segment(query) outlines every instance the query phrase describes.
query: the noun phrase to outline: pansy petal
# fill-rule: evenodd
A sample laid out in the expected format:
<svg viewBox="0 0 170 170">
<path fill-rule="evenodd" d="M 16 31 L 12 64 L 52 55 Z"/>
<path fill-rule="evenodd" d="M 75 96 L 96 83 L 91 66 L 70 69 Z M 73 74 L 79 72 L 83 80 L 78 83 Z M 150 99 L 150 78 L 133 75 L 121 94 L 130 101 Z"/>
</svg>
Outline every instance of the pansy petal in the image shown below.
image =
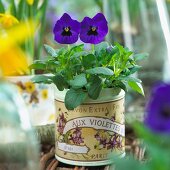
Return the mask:
<svg viewBox="0 0 170 170">
<path fill-rule="evenodd" d="M 105 17 L 102 13 L 99 13 L 95 15 L 92 19 L 95 23 L 105 22 L 107 25 L 107 21 Z"/>
<path fill-rule="evenodd" d="M 97 44 L 103 41 L 104 39 L 104 38 L 108 32 L 108 29 L 107 22 L 103 14 L 101 13 L 97 13 L 99 14 L 95 15 L 92 19 L 88 17 L 85 17 L 81 23 L 81 27 L 80 36 L 81 41 L 85 42 L 86 43 Z M 91 29 L 94 28 L 94 30 Z"/>
<path fill-rule="evenodd" d="M 78 33 L 79 35 L 80 29 L 80 23 L 76 20 L 72 20 L 72 21 L 69 26 L 71 27 L 71 31 L 72 29 L 73 31 Z"/>
<path fill-rule="evenodd" d="M 153 89 L 153 92 L 148 103 L 146 110 L 145 125 L 153 131 L 159 133 L 168 133 L 170 134 L 170 97 L 170 85 L 166 84 L 162 84 Z"/>
<path fill-rule="evenodd" d="M 70 23 L 71 19 L 72 20 L 70 16 L 66 13 L 64 13 L 62 17 L 60 19 L 61 23 L 66 23 L 64 24 Z"/>
<path fill-rule="evenodd" d="M 89 28 L 91 24 L 92 25 L 91 21 L 92 23 L 92 19 L 88 17 L 85 17 L 81 23 L 81 31 L 83 32 L 84 29 L 86 29 L 86 32 Z"/>
<path fill-rule="evenodd" d="M 54 34 L 57 33 L 57 32 L 62 30 L 63 26 L 64 25 L 61 25 L 59 20 L 58 20 L 55 25 L 53 29 L 53 32 Z"/>
<path fill-rule="evenodd" d="M 93 36 L 95 35 L 88 36 L 85 34 L 80 34 L 80 40 L 86 43 L 97 44 L 104 40 L 104 38 L 99 36 Z"/>
<path fill-rule="evenodd" d="M 55 41 L 56 41 L 61 44 L 70 44 L 75 43 L 78 39 L 78 35 L 80 31 L 80 23 L 78 21 L 74 20 L 66 13 L 63 14 L 63 15 L 56 23 L 53 30 L 54 36 Z"/>
<path fill-rule="evenodd" d="M 75 43 L 78 39 L 78 34 L 74 32 L 73 32 L 72 36 L 61 36 L 61 33 L 59 32 L 58 31 L 55 35 L 54 39 L 59 43 L 62 44 L 71 44 Z"/>
</svg>

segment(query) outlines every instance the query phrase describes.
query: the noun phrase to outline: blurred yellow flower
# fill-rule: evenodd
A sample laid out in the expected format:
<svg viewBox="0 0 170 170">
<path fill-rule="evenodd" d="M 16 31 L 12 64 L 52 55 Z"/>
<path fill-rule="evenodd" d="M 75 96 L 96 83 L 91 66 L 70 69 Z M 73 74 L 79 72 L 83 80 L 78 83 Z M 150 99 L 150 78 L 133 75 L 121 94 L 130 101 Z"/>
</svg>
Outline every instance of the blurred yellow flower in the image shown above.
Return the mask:
<svg viewBox="0 0 170 170">
<path fill-rule="evenodd" d="M 5 29 L 6 29 L 11 27 L 19 23 L 19 21 L 13 16 L 9 14 L 4 14 L 0 13 L 0 29 L 1 27 Z"/>
<path fill-rule="evenodd" d="M 7 36 L 5 36 L 2 34 L 0 34 L 0 45 L 1 47 L 0 52 L 5 51 L 8 49 L 9 51 L 9 47 L 13 46 L 15 44 L 23 42 L 25 39 L 33 35 L 36 27 L 34 23 L 31 21 L 29 22 L 21 23 L 16 26 L 11 28 L 12 29 L 7 30 L 6 33 Z"/>
<path fill-rule="evenodd" d="M 31 22 L 21 23 L 16 25 L 16 26 L 6 30 L 4 35 L 4 33 L 2 32 L 0 32 L 0 71 L 1 71 L 3 75 L 16 75 L 27 74 L 28 72 L 28 63 L 26 55 L 20 48 L 18 45 L 18 43 L 20 43 L 24 41 L 27 38 L 34 35 L 35 25 L 34 23 L 30 21 Z"/>
<path fill-rule="evenodd" d="M 48 98 L 48 90 L 47 89 L 43 89 L 41 92 L 42 99 L 44 99 L 44 100 Z"/>
<path fill-rule="evenodd" d="M 25 88 L 28 93 L 33 93 L 35 90 L 35 84 L 33 82 L 29 81 L 25 83 Z"/>
<path fill-rule="evenodd" d="M 33 5 L 34 1 L 35 0 L 26 0 L 29 5 Z"/>
<path fill-rule="evenodd" d="M 6 76 L 11 75 L 22 75 L 28 73 L 28 65 L 25 54 L 23 52 L 19 47 L 15 46 L 12 46 L 8 48 L 10 49 L 2 52 L 0 52 L 0 68 L 2 72 L 2 74 Z"/>
<path fill-rule="evenodd" d="M 51 114 L 48 119 L 48 121 L 54 121 L 55 119 L 55 115 L 53 114 Z"/>
</svg>

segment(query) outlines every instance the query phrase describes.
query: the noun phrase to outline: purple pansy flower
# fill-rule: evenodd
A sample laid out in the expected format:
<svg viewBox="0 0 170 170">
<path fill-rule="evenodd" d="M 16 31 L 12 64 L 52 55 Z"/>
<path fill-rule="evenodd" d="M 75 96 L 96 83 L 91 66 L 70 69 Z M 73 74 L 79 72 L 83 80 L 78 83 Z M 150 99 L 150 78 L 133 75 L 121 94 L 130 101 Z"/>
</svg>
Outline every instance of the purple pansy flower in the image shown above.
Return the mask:
<svg viewBox="0 0 170 170">
<path fill-rule="evenodd" d="M 84 42 L 86 43 L 97 44 L 104 40 L 104 38 L 108 32 L 108 28 L 107 21 L 103 14 L 101 13 L 97 13 L 99 14 L 96 14 L 93 18 L 85 17 L 81 23 L 80 39 Z"/>
<path fill-rule="evenodd" d="M 67 13 L 64 13 L 62 17 L 58 20 L 57 21 L 54 27 L 53 32 L 55 37 L 54 38 L 58 43 L 63 44 L 71 44 L 75 43 L 78 39 L 78 36 L 80 32 L 80 24 L 77 20 L 73 20 Z"/>
<path fill-rule="evenodd" d="M 161 133 L 169 133 L 170 135 L 170 84 L 163 84 L 156 86 L 153 90 L 153 92 L 150 99 L 146 109 L 146 112 L 145 125 L 149 128 L 154 132 Z"/>
</svg>

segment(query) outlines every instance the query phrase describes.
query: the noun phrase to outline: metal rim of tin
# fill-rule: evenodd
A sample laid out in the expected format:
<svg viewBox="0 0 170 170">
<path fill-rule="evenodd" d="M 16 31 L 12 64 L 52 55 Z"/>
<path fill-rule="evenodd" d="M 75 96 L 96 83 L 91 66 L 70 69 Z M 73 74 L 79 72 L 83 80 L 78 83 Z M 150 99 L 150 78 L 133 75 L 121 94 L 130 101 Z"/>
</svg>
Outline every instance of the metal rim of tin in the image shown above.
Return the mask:
<svg viewBox="0 0 170 170">
<path fill-rule="evenodd" d="M 114 101 L 121 99 L 125 96 L 125 91 L 123 89 L 113 88 L 104 88 L 106 89 L 102 89 L 102 90 L 98 98 L 99 99 L 93 100 L 88 97 L 87 98 L 84 103 L 84 104 L 93 103 L 102 103 Z M 68 91 L 68 89 L 66 90 L 60 91 L 55 87 L 54 86 L 55 90 L 55 100 L 61 101 L 63 102 L 67 91 Z"/>
<path fill-rule="evenodd" d="M 55 158 L 59 161 L 66 164 L 70 165 L 83 166 L 97 166 L 110 165 L 114 163 L 114 162 L 109 159 L 108 160 L 98 161 L 77 161 L 65 159 L 60 157 L 55 154 Z M 119 156 L 120 159 L 125 157 L 126 153 L 125 152 L 120 155 Z"/>
</svg>

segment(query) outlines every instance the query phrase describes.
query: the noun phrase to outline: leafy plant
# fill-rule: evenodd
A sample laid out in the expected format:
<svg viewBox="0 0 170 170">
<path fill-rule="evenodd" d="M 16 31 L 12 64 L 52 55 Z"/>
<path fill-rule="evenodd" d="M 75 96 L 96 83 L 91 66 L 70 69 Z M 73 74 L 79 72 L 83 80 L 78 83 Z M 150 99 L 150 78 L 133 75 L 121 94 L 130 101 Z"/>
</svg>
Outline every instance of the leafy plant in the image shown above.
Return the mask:
<svg viewBox="0 0 170 170">
<path fill-rule="evenodd" d="M 61 44 L 72 44 L 76 42 L 79 38 L 85 43 L 89 43 L 93 45 L 91 51 L 84 48 L 84 44 L 72 46 L 68 45 L 68 48 L 62 48 L 57 50 L 47 45 L 44 46 L 46 50 L 50 57 L 44 61 L 39 60 L 34 62 L 30 67 L 32 69 L 40 69 L 47 73 L 52 73 L 52 76 L 38 76 L 33 79 L 36 82 L 54 83 L 60 91 L 68 88 L 65 98 L 65 105 L 68 110 L 72 110 L 82 103 L 86 100 L 87 96 L 94 100 L 98 98 L 102 89 L 105 88 L 119 88 L 123 89 L 127 91 L 129 87 L 138 92 L 144 95 L 144 93 L 141 84 L 141 80 L 130 76 L 141 68 L 136 63 L 137 60 L 144 58 L 145 54 L 135 55 L 135 57 L 132 57 L 133 52 L 117 43 L 113 47 L 106 42 L 102 42 L 104 38 L 108 32 L 108 24 L 105 16 L 101 13 L 96 14 L 93 18 L 85 17 L 81 23 L 76 20 L 72 19 L 66 12 L 63 15 L 56 23 L 53 30 L 55 42 L 56 41 Z"/>
<path fill-rule="evenodd" d="M 85 101 L 86 97 L 88 96 L 92 99 L 97 99 L 100 93 L 103 88 L 120 88 L 128 92 L 129 87 L 141 94 L 144 95 L 144 92 L 141 85 L 141 80 L 133 77 L 132 74 L 139 70 L 141 68 L 136 63 L 136 59 L 140 57 L 141 58 L 145 56 L 145 54 L 140 54 L 132 56 L 133 52 L 131 52 L 128 48 L 124 48 L 120 44 L 116 43 L 115 46 L 111 46 L 106 42 L 102 42 L 102 43 L 95 45 L 93 50 L 89 51 L 85 50 L 83 44 L 70 47 L 71 48 L 62 48 L 58 50 L 54 49 L 46 44 L 45 48 L 50 57 L 43 61 L 39 60 L 35 61 L 30 67 L 32 69 L 38 69 L 42 70 L 47 73 L 52 73 L 52 76 L 37 76 L 32 79 L 36 82 L 54 83 L 60 91 L 61 90 L 68 89 L 65 99 L 65 104 L 68 110 L 72 110 L 73 109 Z"/>
</svg>

